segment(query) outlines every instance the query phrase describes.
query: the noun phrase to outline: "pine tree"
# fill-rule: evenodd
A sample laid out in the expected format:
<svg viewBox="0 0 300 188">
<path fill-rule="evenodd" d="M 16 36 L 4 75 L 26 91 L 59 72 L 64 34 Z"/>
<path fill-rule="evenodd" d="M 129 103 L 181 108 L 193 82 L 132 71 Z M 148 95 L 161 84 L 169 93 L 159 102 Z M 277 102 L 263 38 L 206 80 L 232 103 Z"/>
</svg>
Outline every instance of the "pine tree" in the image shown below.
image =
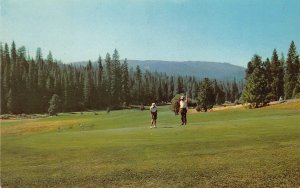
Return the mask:
<svg viewBox="0 0 300 188">
<path fill-rule="evenodd" d="M 225 92 L 225 100 L 230 102 L 234 102 L 234 96 L 232 96 L 232 92 L 233 94 L 232 90 L 231 92 L 232 88 L 231 83 L 228 81 L 227 80 L 224 84 Z"/>
<path fill-rule="evenodd" d="M 231 86 L 231 90 L 232 102 L 236 102 L 236 100 L 238 100 L 240 95 L 239 92 L 238 86 L 236 80 L 236 79 L 235 77 Z"/>
<path fill-rule="evenodd" d="M 215 99 L 213 87 L 211 82 L 208 78 L 204 78 L 204 79 L 200 84 L 199 95 L 198 93 L 197 104 L 199 108 L 200 106 L 200 109 L 204 109 L 205 112 L 207 112 L 207 110 L 212 108 L 215 103 Z"/>
<path fill-rule="evenodd" d="M 168 79 L 166 79 L 163 83 L 163 101 L 166 102 L 170 101 L 169 96 L 169 90 L 168 83 Z"/>
<path fill-rule="evenodd" d="M 8 112 L 15 114 L 23 113 L 22 112 L 21 106 L 20 104 L 21 100 L 19 91 L 20 89 L 19 76 L 20 76 L 18 63 L 14 62 L 11 65 L 10 71 L 10 75 L 9 77 L 10 81 L 10 86 L 8 95 L 7 100 L 7 106 Z M 14 53 L 13 51 L 12 53 Z M 16 57 L 15 58 L 16 60 Z"/>
<path fill-rule="evenodd" d="M 17 105 L 16 100 L 15 92 L 10 89 L 8 93 L 7 100 L 7 108 L 8 112 L 13 114 L 17 114 L 19 112 L 16 110 L 17 108 L 18 103 Z"/>
<path fill-rule="evenodd" d="M 69 100 L 66 106 L 66 107 L 68 110 L 66 111 L 74 111 L 78 109 L 78 102 L 80 102 L 78 95 L 81 93 L 76 93 L 78 85 L 76 78 L 76 67 L 69 65 L 66 67 L 67 85 L 67 91 L 65 92 L 68 92 Z"/>
<path fill-rule="evenodd" d="M 144 84 L 145 101 L 144 99 L 145 104 L 149 104 L 153 102 L 154 101 L 153 98 L 151 91 L 152 86 L 151 77 L 151 73 L 147 70 L 146 69 L 144 76 L 144 78 L 143 79 L 146 84 Z"/>
<path fill-rule="evenodd" d="M 7 103 L 6 98 L 7 88 L 5 87 L 6 85 L 5 80 L 6 82 L 5 75 L 5 71 L 7 64 L 5 60 L 5 56 L 2 44 L 0 44 L 0 52 L 1 70 L 1 86 L 0 91 L 1 99 L 0 104 L 1 102 L 0 110 L 0 114 L 2 114 L 7 113 L 7 109 L 6 107 Z"/>
<path fill-rule="evenodd" d="M 105 67 L 106 69 L 105 74 L 105 78 L 104 83 L 105 81 L 106 95 L 106 100 L 107 106 L 111 106 L 111 102 L 112 98 L 111 94 L 112 80 L 112 69 L 111 58 L 109 53 L 106 54 L 105 63 Z"/>
<path fill-rule="evenodd" d="M 299 70 L 295 70 L 295 69 L 297 65 L 296 60 L 297 54 L 296 47 L 294 41 L 292 41 L 289 49 L 288 56 L 286 62 L 285 79 L 284 87 L 285 99 L 289 99 L 293 97 L 293 89 L 294 89 L 296 85 L 297 75 L 297 71 Z"/>
<path fill-rule="evenodd" d="M 176 92 L 177 94 L 181 94 L 185 92 L 184 87 L 183 80 L 181 76 L 178 76 L 177 79 L 177 85 Z"/>
<path fill-rule="evenodd" d="M 15 42 L 13 40 L 11 48 L 11 58 L 13 63 L 16 63 L 17 59 L 17 55 Z"/>
<path fill-rule="evenodd" d="M 97 98 L 98 96 L 97 102 L 98 100 L 97 104 L 98 108 L 103 108 L 103 98 L 105 95 L 103 81 L 103 68 L 101 56 L 99 56 L 98 61 L 97 78 L 97 82 L 96 86 L 97 90 Z"/>
<path fill-rule="evenodd" d="M 264 63 L 263 61 L 262 68 L 262 74 L 264 74 L 264 77 L 266 81 L 266 85 L 267 84 L 265 89 L 266 95 L 267 100 L 275 100 L 276 98 L 277 97 L 273 94 L 272 90 L 272 86 L 273 80 L 274 79 L 272 75 L 272 70 L 271 63 L 268 57 Z"/>
<path fill-rule="evenodd" d="M 53 57 L 51 51 L 48 52 L 50 53 L 48 53 L 46 61 L 47 65 L 47 70 L 50 74 L 51 72 L 54 68 L 54 62 Z"/>
<path fill-rule="evenodd" d="M 47 62 L 50 64 L 54 63 L 53 62 L 53 57 L 51 52 L 50 50 L 47 56 Z"/>
<path fill-rule="evenodd" d="M 276 97 L 274 98 L 277 100 L 281 97 L 283 96 L 284 92 L 283 87 L 284 89 L 284 72 L 283 63 L 281 63 L 278 57 L 276 49 L 274 49 L 271 61 L 271 74 L 272 78 L 271 89 L 272 95 Z M 285 61 L 283 60 L 282 60 L 283 62 Z"/>
<path fill-rule="evenodd" d="M 134 96 L 137 100 L 137 104 L 138 102 L 139 104 L 143 102 L 142 97 L 143 99 L 142 84 L 142 73 L 140 68 L 138 64 L 136 67 L 135 78 L 135 90 L 134 90 L 135 92 L 133 98 Z"/>
<path fill-rule="evenodd" d="M 300 68 L 299 55 L 296 57 L 295 64 L 296 65 L 295 68 L 298 69 L 297 76 L 296 85 L 295 83 L 295 88 L 293 90 L 293 98 L 300 98 Z"/>
<path fill-rule="evenodd" d="M 29 101 L 28 101 L 29 99 L 30 91 L 27 86 L 28 84 L 28 69 L 29 65 L 26 59 L 25 58 L 26 54 L 26 50 L 24 46 L 18 49 L 18 57 L 19 71 L 20 75 L 18 79 L 18 83 L 19 83 L 18 87 L 19 103 L 22 113 L 28 113 L 28 109 L 26 107 Z"/>
<path fill-rule="evenodd" d="M 299 55 L 297 54 L 294 60 L 294 73 L 297 77 L 300 73 L 300 66 Z M 294 79 L 297 80 L 297 79 L 298 78 Z"/>
<path fill-rule="evenodd" d="M 91 94 L 92 88 L 92 79 L 91 77 L 92 65 L 91 61 L 89 61 L 85 71 L 84 82 L 84 103 L 86 108 L 91 108 L 92 106 L 92 102 L 91 97 L 92 99 L 92 92 Z"/>
<path fill-rule="evenodd" d="M 122 81 L 121 79 L 122 92 L 121 90 L 122 101 L 125 102 L 126 105 L 128 105 L 130 101 L 130 96 L 129 81 L 129 77 L 128 66 L 127 59 L 125 59 L 123 63 L 121 68 L 122 70 Z"/>
<path fill-rule="evenodd" d="M 119 54 L 117 50 L 115 48 L 112 58 L 112 71 L 111 90 L 111 95 L 113 99 L 113 104 L 116 105 L 120 104 L 121 96 L 121 94 L 120 96 L 122 88 L 121 83 L 121 67 L 119 58 Z"/>
<path fill-rule="evenodd" d="M 172 76 L 170 77 L 169 86 L 169 99 L 172 99 L 174 96 L 175 85 L 174 84 L 174 77 Z"/>
<path fill-rule="evenodd" d="M 162 83 L 161 82 L 163 81 L 159 80 L 158 83 L 158 87 L 156 93 L 157 93 L 156 96 L 157 97 L 156 100 L 159 104 L 160 103 L 162 102 L 163 94 L 162 87 Z"/>
<path fill-rule="evenodd" d="M 247 79 L 253 72 L 254 68 L 251 61 L 249 62 L 248 62 L 246 71 L 244 72 L 246 72 L 246 76 L 245 79 Z"/>
<path fill-rule="evenodd" d="M 27 101 L 26 107 L 30 113 L 39 112 L 38 109 L 39 111 L 38 107 L 40 106 L 39 101 L 38 89 L 37 85 L 38 75 L 37 67 L 33 59 L 29 62 L 28 83 L 28 87 L 27 85 L 29 91 L 30 91 L 28 96 L 30 100 Z"/>
<path fill-rule="evenodd" d="M 42 52 L 41 48 L 37 48 L 36 55 L 36 59 L 35 59 L 37 63 L 38 63 L 43 59 Z"/>
<path fill-rule="evenodd" d="M 7 43 L 5 43 L 4 54 L 4 60 L 5 68 L 3 78 L 4 76 L 4 83 L 3 87 L 6 91 L 7 93 L 10 87 L 10 76 L 11 64 L 10 57 L 9 48 Z"/>
<path fill-rule="evenodd" d="M 219 105 L 224 103 L 225 101 L 225 93 L 218 84 L 217 80 L 214 80 L 213 83 L 213 87 L 215 99 L 215 103 Z M 236 86 L 233 86 L 234 89 L 232 90 L 236 90 L 235 87 Z M 236 94 L 233 91 L 234 95 Z M 232 84 L 234 85 L 236 84 Z"/>
<path fill-rule="evenodd" d="M 193 84 L 193 88 L 192 99 L 196 99 L 198 95 L 199 88 L 199 84 L 196 80 Z"/>
<path fill-rule="evenodd" d="M 260 104 L 265 102 L 267 94 L 266 89 L 267 85 L 267 81 L 264 74 L 264 70 L 262 67 L 261 57 L 257 55 L 254 55 L 251 62 L 254 68 L 254 70 L 248 77 L 246 81 L 246 84 L 243 93 L 243 101 L 252 104 L 257 108 Z"/>
</svg>

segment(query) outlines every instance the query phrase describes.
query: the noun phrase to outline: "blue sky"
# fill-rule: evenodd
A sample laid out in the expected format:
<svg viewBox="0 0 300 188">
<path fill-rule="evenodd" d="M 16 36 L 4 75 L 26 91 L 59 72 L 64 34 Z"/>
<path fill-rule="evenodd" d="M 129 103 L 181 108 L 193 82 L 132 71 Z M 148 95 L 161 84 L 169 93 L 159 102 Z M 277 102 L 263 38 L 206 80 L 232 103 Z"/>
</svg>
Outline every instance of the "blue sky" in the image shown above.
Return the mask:
<svg viewBox="0 0 300 188">
<path fill-rule="evenodd" d="M 145 60 L 173 60 L 177 61 L 194 60 L 202 60 L 220 62 L 227 62 L 238 65 L 245 66 L 256 52 L 264 58 L 270 57 L 275 47 L 279 53 L 283 52 L 286 55 L 290 42 L 294 40 L 299 50 L 300 42 L 300 0 L 294 0 L 156 0 L 27 0 L 1 0 L 1 18 L 0 41 L 10 43 L 14 40 L 18 46 L 25 45 L 33 56 L 37 47 L 41 47 L 45 57 L 51 49 L 54 57 L 66 63 L 85 60 L 96 60 L 100 54 L 103 58 L 107 52 L 112 52 L 115 48 L 119 51 L 121 58 Z"/>
</svg>

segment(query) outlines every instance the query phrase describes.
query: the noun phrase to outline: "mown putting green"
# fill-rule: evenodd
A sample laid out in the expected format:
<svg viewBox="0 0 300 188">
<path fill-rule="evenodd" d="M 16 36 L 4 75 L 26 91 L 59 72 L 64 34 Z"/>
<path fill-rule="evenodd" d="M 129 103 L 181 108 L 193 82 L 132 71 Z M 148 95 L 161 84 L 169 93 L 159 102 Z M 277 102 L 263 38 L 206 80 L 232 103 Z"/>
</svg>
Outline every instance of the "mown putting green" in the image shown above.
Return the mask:
<svg viewBox="0 0 300 188">
<path fill-rule="evenodd" d="M 213 112 L 188 114 L 188 126 L 180 127 L 180 118 L 169 111 L 167 106 L 159 108 L 158 129 L 150 129 L 150 115 L 148 111 L 129 110 L 113 111 L 109 114 L 99 111 L 97 116 L 91 112 L 82 114 L 61 114 L 57 117 L 53 117 L 41 119 L 5 120 L 1 122 L 1 183 L 3 187 L 109 187 L 113 186 L 124 187 L 128 186 L 137 187 L 237 187 L 300 187 L 300 102 L 296 102 L 253 110 L 239 109 Z"/>
</svg>

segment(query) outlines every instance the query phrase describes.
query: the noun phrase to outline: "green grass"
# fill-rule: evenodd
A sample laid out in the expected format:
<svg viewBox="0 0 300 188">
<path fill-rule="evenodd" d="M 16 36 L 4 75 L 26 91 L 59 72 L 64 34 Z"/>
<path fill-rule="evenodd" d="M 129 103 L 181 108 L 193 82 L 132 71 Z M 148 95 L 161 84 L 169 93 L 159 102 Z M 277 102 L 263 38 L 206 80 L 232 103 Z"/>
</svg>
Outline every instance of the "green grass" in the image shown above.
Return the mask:
<svg viewBox="0 0 300 188">
<path fill-rule="evenodd" d="M 60 116 L 41 119 L 10 120 L 1 122 L 1 183 L 3 187 L 300 187 L 300 114 L 299 105 L 283 104 L 283 108 L 275 108 L 271 107 L 251 110 L 241 109 L 204 113 L 188 114 L 188 126 L 184 127 L 179 126 L 181 117 L 176 116 L 165 107 L 160 107 L 158 117 L 158 129 L 150 129 L 150 115 L 148 111 L 129 110 L 113 111 L 109 114 L 100 111 L 98 116 L 93 113 L 75 114 L 60 114 Z"/>
</svg>

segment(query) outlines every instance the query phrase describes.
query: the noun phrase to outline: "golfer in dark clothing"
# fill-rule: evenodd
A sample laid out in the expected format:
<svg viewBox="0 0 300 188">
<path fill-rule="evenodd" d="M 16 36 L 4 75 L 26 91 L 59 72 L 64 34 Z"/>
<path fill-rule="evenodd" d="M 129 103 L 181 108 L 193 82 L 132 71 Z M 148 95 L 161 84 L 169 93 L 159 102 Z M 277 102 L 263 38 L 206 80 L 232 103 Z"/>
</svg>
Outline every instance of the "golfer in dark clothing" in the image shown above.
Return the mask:
<svg viewBox="0 0 300 188">
<path fill-rule="evenodd" d="M 185 100 L 184 96 L 181 96 L 180 101 L 180 108 L 181 118 L 182 124 L 180 125 L 186 125 L 187 121 L 187 116 L 186 118 L 187 110 L 187 99 Z"/>
</svg>

